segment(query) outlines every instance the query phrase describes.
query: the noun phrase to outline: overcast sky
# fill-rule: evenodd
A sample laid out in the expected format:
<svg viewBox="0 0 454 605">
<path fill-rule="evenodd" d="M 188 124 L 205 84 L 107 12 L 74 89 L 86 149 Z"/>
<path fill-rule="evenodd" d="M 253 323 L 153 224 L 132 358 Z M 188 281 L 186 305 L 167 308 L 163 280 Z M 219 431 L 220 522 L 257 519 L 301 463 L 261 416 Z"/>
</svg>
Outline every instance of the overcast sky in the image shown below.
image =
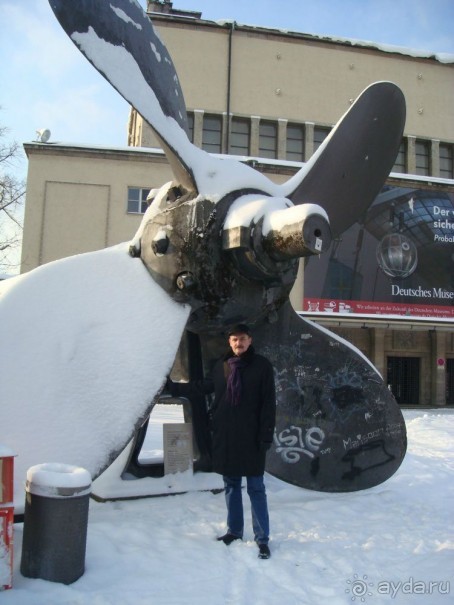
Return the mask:
<svg viewBox="0 0 454 605">
<path fill-rule="evenodd" d="M 0 124 L 10 128 L 9 137 L 21 143 L 36 139 L 36 129 L 46 128 L 51 129 L 53 141 L 112 146 L 124 146 L 127 141 L 126 130 L 129 108 L 119 95 L 88 63 L 62 30 L 46 0 L 0 0 L 0 48 L 2 85 L 0 91 Z M 202 18 L 213 20 L 230 19 L 239 23 L 287 29 L 294 31 L 351 38 L 401 46 L 411 49 L 454 54 L 454 0 L 174 0 L 173 8 L 202 11 Z M 16 169 L 25 176 L 26 171 L 25 159 Z M 140 0 L 140 4 L 145 8 L 147 0 Z"/>
</svg>

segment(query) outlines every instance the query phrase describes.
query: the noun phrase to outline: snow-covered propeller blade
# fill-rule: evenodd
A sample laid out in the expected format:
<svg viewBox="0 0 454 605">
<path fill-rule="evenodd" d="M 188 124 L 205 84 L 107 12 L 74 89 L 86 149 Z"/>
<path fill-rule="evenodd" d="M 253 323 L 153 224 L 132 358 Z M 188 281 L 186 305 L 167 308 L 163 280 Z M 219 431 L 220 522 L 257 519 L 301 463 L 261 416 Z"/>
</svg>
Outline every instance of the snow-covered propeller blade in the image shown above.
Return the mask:
<svg viewBox="0 0 454 605">
<path fill-rule="evenodd" d="M 24 501 L 23 487 L 27 469 L 36 464 L 56 462 L 81 466 L 89 470 L 94 478 L 101 473 L 123 449 L 149 412 L 163 385 L 174 360 L 189 313 L 189 307 L 175 303 L 150 277 L 144 265 L 128 255 L 126 244 L 104 250 L 71 257 L 42 266 L 31 272 L 2 283 L 0 301 L 0 376 L 1 394 L 0 417 L 0 443 L 9 447 L 17 456 L 15 463 L 15 501 L 20 507 Z"/>
<path fill-rule="evenodd" d="M 254 187 L 273 195 L 277 188 L 265 177 L 251 168 L 233 160 L 224 161 L 214 158 L 191 143 L 186 135 L 187 117 L 183 95 L 173 63 L 166 48 L 155 31 L 149 18 L 135 0 L 48 0 L 58 20 L 72 41 L 93 65 L 132 106 L 136 109 L 151 126 L 160 139 L 177 180 L 190 191 L 197 191 L 204 195 L 224 194 L 231 190 L 233 182 L 235 188 Z"/>
<path fill-rule="evenodd" d="M 327 138 L 305 166 L 293 177 L 283 185 L 284 196 L 290 198 L 295 204 L 316 203 L 325 209 L 330 219 L 333 236 L 340 234 L 357 221 L 377 196 L 392 168 L 401 143 L 405 121 L 405 99 L 400 89 L 391 82 L 378 82 L 367 87 L 356 101 L 340 120 Z"/>
<path fill-rule="evenodd" d="M 175 171 L 181 175 L 189 188 L 194 188 L 191 178 L 191 168 L 184 163 L 176 149 L 181 148 L 180 139 L 186 139 L 187 125 L 186 109 L 182 90 L 170 55 L 151 24 L 150 20 L 135 0 L 80 0 L 73 2 L 62 0 L 50 0 L 50 4 L 61 25 L 74 43 L 85 56 L 125 99 L 133 105 L 150 124 L 162 141 L 168 145 L 169 159 Z"/>
</svg>

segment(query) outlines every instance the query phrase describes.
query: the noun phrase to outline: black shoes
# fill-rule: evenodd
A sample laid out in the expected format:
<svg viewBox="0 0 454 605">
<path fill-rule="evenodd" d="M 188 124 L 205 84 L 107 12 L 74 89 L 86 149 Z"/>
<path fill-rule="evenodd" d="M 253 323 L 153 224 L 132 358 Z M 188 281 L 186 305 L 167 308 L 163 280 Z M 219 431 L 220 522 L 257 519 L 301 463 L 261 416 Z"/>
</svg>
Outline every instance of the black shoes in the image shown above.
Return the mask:
<svg viewBox="0 0 454 605">
<path fill-rule="evenodd" d="M 267 544 L 260 544 L 258 545 L 259 549 L 259 552 L 258 557 L 261 559 L 269 559 L 271 555 L 270 549 L 269 548 Z"/>
<path fill-rule="evenodd" d="M 218 541 L 222 541 L 225 545 L 229 546 L 230 544 L 236 540 L 241 540 L 242 538 L 229 533 L 226 533 L 225 535 L 218 537 L 217 538 Z"/>
<path fill-rule="evenodd" d="M 242 538 L 234 535 L 230 533 L 227 533 L 222 536 L 215 538 L 219 541 L 223 541 L 226 546 L 229 546 L 233 542 L 237 540 L 242 540 Z M 263 559 L 269 559 L 271 555 L 270 550 L 267 544 L 258 544 L 259 551 L 258 558 Z"/>
</svg>

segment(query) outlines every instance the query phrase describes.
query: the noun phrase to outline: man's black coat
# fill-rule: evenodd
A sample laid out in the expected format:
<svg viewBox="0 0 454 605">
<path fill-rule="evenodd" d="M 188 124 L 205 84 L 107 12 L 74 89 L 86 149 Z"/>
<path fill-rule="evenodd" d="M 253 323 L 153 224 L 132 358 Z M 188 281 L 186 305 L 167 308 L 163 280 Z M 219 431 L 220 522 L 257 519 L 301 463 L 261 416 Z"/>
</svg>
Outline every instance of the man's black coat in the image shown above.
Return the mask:
<svg viewBox="0 0 454 605">
<path fill-rule="evenodd" d="M 245 365 L 240 368 L 242 385 L 240 403 L 234 406 L 226 397 L 227 379 L 230 369 L 227 359 L 233 356 L 232 352 L 216 363 L 212 375 L 212 387 L 214 391 L 214 399 L 212 409 L 212 451 L 213 471 L 223 475 L 238 476 L 256 476 L 264 473 L 266 452 L 272 442 L 275 424 L 275 414 L 276 402 L 273 367 L 265 357 L 255 353 L 251 345 L 241 357 Z"/>
</svg>

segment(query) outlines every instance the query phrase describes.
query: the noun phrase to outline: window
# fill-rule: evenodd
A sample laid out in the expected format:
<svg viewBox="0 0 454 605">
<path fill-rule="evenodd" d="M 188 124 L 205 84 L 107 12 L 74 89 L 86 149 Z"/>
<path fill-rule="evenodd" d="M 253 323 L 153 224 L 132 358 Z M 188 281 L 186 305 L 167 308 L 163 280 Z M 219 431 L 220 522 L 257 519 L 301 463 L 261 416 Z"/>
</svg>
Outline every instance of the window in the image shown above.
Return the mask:
<svg viewBox="0 0 454 605">
<path fill-rule="evenodd" d="M 277 123 L 271 122 L 261 121 L 259 128 L 259 156 L 266 158 L 276 158 L 277 152 Z"/>
<path fill-rule="evenodd" d="M 424 141 L 416 141 L 415 145 L 416 167 L 416 174 L 421 175 L 429 175 L 430 153 L 430 146 L 428 142 Z"/>
<path fill-rule="evenodd" d="M 250 131 L 250 121 L 246 119 L 238 118 L 233 117 L 231 121 L 230 144 L 230 148 L 229 152 L 234 155 L 249 155 Z"/>
<path fill-rule="evenodd" d="M 203 120 L 202 148 L 209 153 L 221 153 L 221 143 L 222 121 L 221 116 L 209 115 L 205 114 Z"/>
<path fill-rule="evenodd" d="M 401 173 L 405 173 L 406 169 L 406 159 L 405 142 L 402 142 L 399 148 L 396 159 L 394 165 L 392 169 L 393 172 Z"/>
<path fill-rule="evenodd" d="M 314 129 L 314 152 L 318 149 L 321 144 L 325 139 L 328 135 L 330 131 L 330 129 L 325 127 L 321 127 L 315 126 Z"/>
<path fill-rule="evenodd" d="M 304 159 L 304 129 L 302 125 L 288 124 L 287 127 L 286 155 L 286 159 L 292 161 L 302 162 Z"/>
<path fill-rule="evenodd" d="M 450 179 L 454 178 L 453 159 L 453 146 L 448 144 L 440 144 L 440 149 L 439 153 L 440 161 L 440 177 Z"/>
<path fill-rule="evenodd" d="M 193 142 L 194 138 L 194 114 L 191 112 L 187 112 L 188 133 L 188 137 L 191 142 Z"/>
<path fill-rule="evenodd" d="M 129 213 L 144 214 L 148 206 L 147 201 L 147 197 L 150 191 L 150 188 L 129 187 L 128 189 L 127 212 Z"/>
</svg>

